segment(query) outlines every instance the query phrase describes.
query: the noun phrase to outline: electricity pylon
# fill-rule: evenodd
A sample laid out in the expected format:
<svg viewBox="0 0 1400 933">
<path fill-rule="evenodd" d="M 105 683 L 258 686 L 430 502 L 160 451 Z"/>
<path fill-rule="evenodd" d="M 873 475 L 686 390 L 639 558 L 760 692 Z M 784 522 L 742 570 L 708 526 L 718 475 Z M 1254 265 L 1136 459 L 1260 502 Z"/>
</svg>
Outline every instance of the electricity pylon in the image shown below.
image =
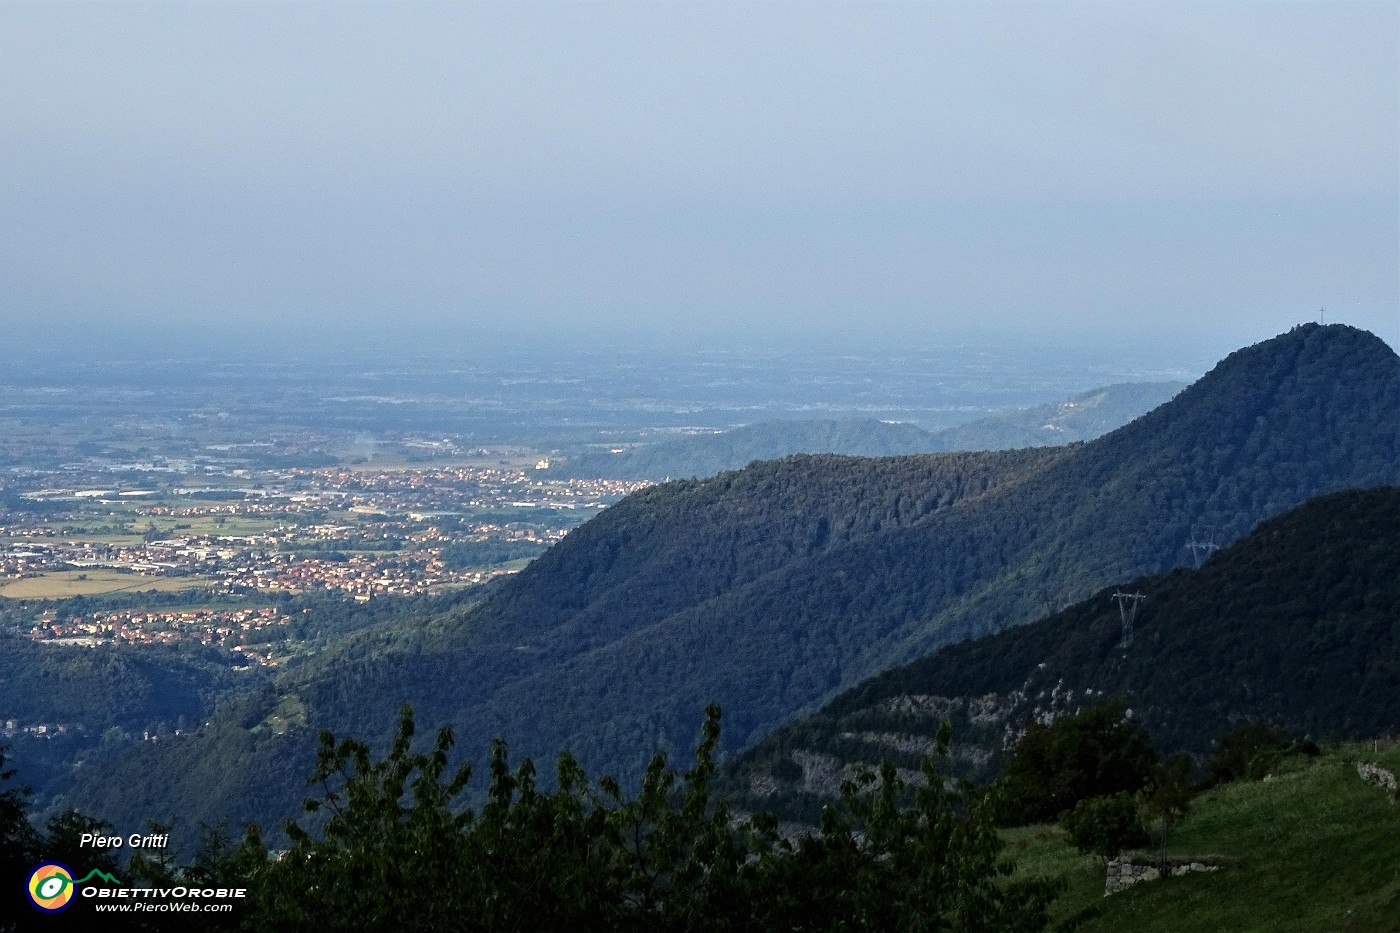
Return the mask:
<svg viewBox="0 0 1400 933">
<path fill-rule="evenodd" d="M 1112 598 L 1118 605 L 1122 622 L 1122 635 L 1120 647 L 1126 649 L 1131 645 L 1133 638 L 1133 625 L 1140 601 L 1144 599 L 1145 595 L 1139 592 L 1130 594 L 1119 591 L 1114 593 Z"/>
<path fill-rule="evenodd" d="M 1219 550 L 1221 547 L 1212 540 L 1206 541 L 1199 541 L 1193 540 L 1186 543 L 1185 547 L 1191 550 L 1195 563 L 1198 570 L 1214 551 Z"/>
</svg>

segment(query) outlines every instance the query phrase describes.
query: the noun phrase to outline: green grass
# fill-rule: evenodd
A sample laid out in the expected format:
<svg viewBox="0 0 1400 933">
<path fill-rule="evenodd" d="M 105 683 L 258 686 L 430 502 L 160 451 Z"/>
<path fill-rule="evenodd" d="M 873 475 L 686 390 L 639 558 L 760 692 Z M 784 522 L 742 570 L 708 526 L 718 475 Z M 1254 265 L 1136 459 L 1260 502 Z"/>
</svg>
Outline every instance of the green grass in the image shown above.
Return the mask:
<svg viewBox="0 0 1400 933">
<path fill-rule="evenodd" d="M 299 697 L 293 694 L 282 698 L 277 707 L 257 726 L 253 727 L 253 732 L 268 730 L 277 735 L 285 734 L 288 729 L 306 724 L 307 713 L 305 705 Z"/>
<path fill-rule="evenodd" d="M 1007 832 L 1008 854 L 1017 860 L 1017 872 L 1062 878 L 1068 886 L 1055 911 L 1060 919 L 1097 904 L 1101 913 L 1081 928 L 1089 933 L 1148 933 L 1152 931 L 1258 931 L 1262 933 L 1303 933 L 1307 931 L 1400 931 L 1400 803 L 1391 803 L 1384 792 L 1363 782 L 1356 773 L 1356 761 L 1374 761 L 1400 775 L 1400 745 L 1392 742 L 1373 750 L 1372 744 L 1344 746 L 1315 759 L 1295 758 L 1284 763 L 1270 782 L 1239 782 L 1219 787 L 1194 800 L 1189 814 L 1170 836 L 1168 854 L 1187 857 L 1223 855 L 1239 861 L 1211 874 L 1193 874 L 1141 884 L 1109 898 L 1102 897 L 1104 872 L 1101 861 L 1075 852 L 1057 826 L 1037 826 Z"/>
<path fill-rule="evenodd" d="M 0 542 L 11 544 L 41 543 L 50 544 L 79 541 L 119 546 L 132 546 L 142 544 L 147 526 L 153 524 L 162 537 L 237 537 L 267 533 L 287 524 L 286 519 L 254 516 L 222 516 L 222 523 L 214 516 L 185 517 L 137 515 L 128 510 L 119 515 L 102 515 L 92 518 L 65 521 L 61 524 L 69 530 L 56 536 L 43 538 L 23 537 L 0 538 Z M 109 529 L 115 526 L 123 528 L 122 533 L 100 532 L 96 529 Z"/>
<path fill-rule="evenodd" d="M 119 547 L 124 546 L 131 546 L 141 544 L 144 540 L 142 534 L 94 534 L 83 532 L 61 536 L 55 540 L 66 543 L 76 541 L 81 541 L 94 544 L 101 544 Z"/>
<path fill-rule="evenodd" d="M 153 517 L 138 516 L 130 520 L 132 527 L 142 532 L 148 522 L 155 524 L 161 534 L 174 537 L 187 536 L 241 536 L 265 533 L 287 523 L 280 519 L 232 515 L 223 517 L 222 523 L 214 516 L 180 517 L 157 516 Z"/>
<path fill-rule="evenodd" d="M 0 597 L 20 599 L 56 599 L 79 595 L 93 595 L 128 591 L 137 592 L 151 590 L 170 592 L 208 586 L 211 580 L 194 577 L 152 577 L 95 569 L 83 571 L 60 571 L 19 579 L 0 587 Z"/>
<path fill-rule="evenodd" d="M 519 558 L 498 564 L 487 564 L 475 569 L 484 571 L 493 570 L 504 570 L 518 572 L 530 564 L 536 558 L 530 557 Z"/>
</svg>

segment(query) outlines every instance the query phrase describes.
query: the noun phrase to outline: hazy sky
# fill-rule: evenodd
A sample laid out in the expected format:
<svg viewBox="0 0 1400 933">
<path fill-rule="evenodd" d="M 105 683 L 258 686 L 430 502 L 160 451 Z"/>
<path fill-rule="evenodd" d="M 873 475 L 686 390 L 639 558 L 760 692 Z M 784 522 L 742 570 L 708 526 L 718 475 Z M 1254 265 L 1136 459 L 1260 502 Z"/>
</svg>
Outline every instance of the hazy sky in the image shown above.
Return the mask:
<svg viewBox="0 0 1400 933">
<path fill-rule="evenodd" d="M 702 341 L 728 333 L 771 339 L 969 335 L 1207 334 L 1230 345 L 1265 338 L 1317 313 L 1370 328 L 1400 346 L 1400 18 L 1397 3 L 922 3 L 98 4 L 0 3 L 0 321 L 13 342 L 66 342 L 109 331 L 326 335 L 352 340 L 455 340 L 479 327 L 542 341 L 589 331 Z"/>
</svg>

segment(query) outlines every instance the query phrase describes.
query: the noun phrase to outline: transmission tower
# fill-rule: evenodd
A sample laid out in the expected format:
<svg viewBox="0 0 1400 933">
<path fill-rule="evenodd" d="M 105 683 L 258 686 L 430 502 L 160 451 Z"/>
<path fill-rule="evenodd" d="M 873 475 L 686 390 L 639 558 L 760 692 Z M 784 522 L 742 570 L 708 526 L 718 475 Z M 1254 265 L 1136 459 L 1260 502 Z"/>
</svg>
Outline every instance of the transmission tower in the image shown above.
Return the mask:
<svg viewBox="0 0 1400 933">
<path fill-rule="evenodd" d="M 1195 563 L 1196 568 L 1199 569 L 1212 553 L 1221 547 L 1212 540 L 1205 541 L 1199 541 L 1193 540 L 1186 543 L 1185 547 L 1191 550 Z"/>
<path fill-rule="evenodd" d="M 1112 597 L 1119 607 L 1122 624 L 1122 638 L 1119 646 L 1126 649 L 1131 645 L 1133 638 L 1133 625 L 1140 601 L 1144 599 L 1145 595 L 1139 592 L 1130 594 L 1119 591 L 1114 593 Z"/>
</svg>

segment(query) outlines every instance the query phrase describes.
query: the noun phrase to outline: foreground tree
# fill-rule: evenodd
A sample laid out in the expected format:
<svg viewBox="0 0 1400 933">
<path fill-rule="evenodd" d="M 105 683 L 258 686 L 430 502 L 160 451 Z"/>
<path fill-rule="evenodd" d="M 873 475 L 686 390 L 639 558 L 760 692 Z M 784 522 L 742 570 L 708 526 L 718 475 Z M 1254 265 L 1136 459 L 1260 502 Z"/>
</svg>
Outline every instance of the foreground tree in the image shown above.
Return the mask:
<svg viewBox="0 0 1400 933">
<path fill-rule="evenodd" d="M 15 896 L 37 863 L 50 860 L 110 872 L 117 868 L 110 852 L 80 846 L 82 833 L 110 834 L 111 824 L 68 810 L 50 818 L 41 832 L 34 826 L 29 813 L 30 787 L 10 785 L 16 774 L 15 769 L 5 767 L 5 749 L 0 747 L 0 802 L 0 877 L 11 885 L 10 894 Z M 0 913 L 0 933 L 45 929 L 48 918 L 25 907 Z M 127 929 L 131 925 L 119 921 L 111 926 L 115 929 Z M 7 898 L 7 904 L 15 903 Z"/>
<path fill-rule="evenodd" d="M 1136 793 L 1152 780 L 1159 762 L 1140 725 L 1127 718 L 1123 702 L 1114 700 L 1062 717 L 1049 724 L 1033 723 L 1015 746 L 997 785 L 1002 795 L 1002 820 L 1013 825 L 1054 820 L 1074 808 L 1080 801 L 1122 793 Z"/>
<path fill-rule="evenodd" d="M 1165 872 L 1167 858 L 1167 846 L 1171 832 L 1185 817 L 1190 808 L 1192 794 L 1190 780 L 1191 759 L 1186 754 L 1178 754 L 1155 769 L 1149 782 L 1137 795 L 1142 811 L 1150 823 L 1153 840 L 1157 848 L 1159 860 Z"/>
<path fill-rule="evenodd" d="M 1150 840 L 1142 818 L 1141 808 L 1135 796 L 1127 793 L 1118 794 L 1081 801 L 1071 810 L 1062 815 L 1060 821 L 1070 840 L 1081 853 L 1097 855 L 1106 861 L 1117 857 L 1122 851 L 1147 845 Z"/>
<path fill-rule="evenodd" d="M 947 751 L 950 729 L 945 721 L 937 736 L 935 752 L 923 761 L 918 780 L 904 781 L 890 762 L 882 763 L 878 776 L 866 771 L 843 784 L 841 805 L 824 807 L 820 830 L 790 846 L 783 842 L 761 867 L 766 873 L 758 886 L 763 901 L 754 919 L 753 929 L 963 931 L 981 933 L 1036 931 L 1047 928 L 1047 910 L 1059 887 L 1042 879 L 1010 880 L 1014 864 L 1002 856 L 1002 843 L 996 828 L 993 796 L 982 795 L 969 799 L 948 790 L 938 764 Z M 912 805 L 905 805 L 906 792 L 912 789 Z"/>
<path fill-rule="evenodd" d="M 28 819 L 28 801 L 31 791 L 27 786 L 14 786 L 9 783 L 15 778 L 15 769 L 6 767 L 5 747 L 0 746 L 0 806 L 0 877 L 7 879 L 23 879 L 37 860 L 41 839 Z M 15 929 L 15 923 L 0 919 L 0 932 Z"/>
<path fill-rule="evenodd" d="M 413 718 L 406 707 L 388 757 L 375 762 L 364 743 L 323 734 L 314 781 L 321 793 L 305 803 L 308 811 L 328 815 L 318 836 L 291 822 L 292 850 L 272 859 L 253 833 L 229 862 L 241 865 L 255 900 L 246 925 L 252 929 L 383 930 L 790 930 L 1033 931 L 1045 929 L 1055 886 L 1040 880 L 1013 880 L 986 799 L 967 799 L 946 789 L 937 763 L 947 747 L 947 726 L 917 779 L 904 780 L 890 764 L 845 783 L 841 802 L 825 809 L 820 829 L 794 840 L 784 839 L 769 814 L 740 820 L 710 792 L 719 738 L 719 710 L 709 708 L 693 767 L 681 776 L 655 755 L 634 798 L 607 776 L 592 784 L 572 756 L 559 757 L 555 792 L 539 791 L 530 759 L 511 770 L 503 743 L 493 747 L 487 801 L 479 812 L 457 805 L 472 775 L 466 765 L 447 775 L 452 733 L 444 728 L 428 754 L 412 752 Z"/>
</svg>

